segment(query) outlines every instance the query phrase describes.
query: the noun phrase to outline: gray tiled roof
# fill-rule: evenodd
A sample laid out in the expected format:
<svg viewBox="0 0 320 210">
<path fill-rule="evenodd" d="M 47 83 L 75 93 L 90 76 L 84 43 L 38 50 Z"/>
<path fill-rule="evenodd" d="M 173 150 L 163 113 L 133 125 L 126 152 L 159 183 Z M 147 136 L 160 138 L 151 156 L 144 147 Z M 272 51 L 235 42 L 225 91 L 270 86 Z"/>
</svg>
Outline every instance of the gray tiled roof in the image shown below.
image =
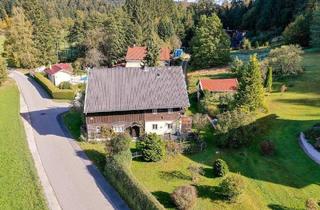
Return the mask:
<svg viewBox="0 0 320 210">
<path fill-rule="evenodd" d="M 184 108 L 189 106 L 189 102 L 185 80 L 182 68 L 180 67 L 156 67 L 152 68 L 148 67 L 144 69 L 138 68 L 121 68 L 103 69 L 95 69 L 89 72 L 87 89 L 86 92 L 85 108 L 84 113 L 90 113 L 124 111 L 175 108 Z"/>
</svg>

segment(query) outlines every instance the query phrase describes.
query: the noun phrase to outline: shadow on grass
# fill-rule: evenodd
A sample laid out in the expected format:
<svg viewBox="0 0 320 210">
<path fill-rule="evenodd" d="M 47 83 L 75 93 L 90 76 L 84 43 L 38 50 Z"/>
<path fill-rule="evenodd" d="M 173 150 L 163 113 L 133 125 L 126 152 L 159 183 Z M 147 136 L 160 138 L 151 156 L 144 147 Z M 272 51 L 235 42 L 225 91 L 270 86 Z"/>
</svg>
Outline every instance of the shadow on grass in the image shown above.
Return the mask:
<svg viewBox="0 0 320 210">
<path fill-rule="evenodd" d="M 272 210 L 305 210 L 302 208 L 291 208 L 276 204 L 269 204 L 268 207 Z"/>
<path fill-rule="evenodd" d="M 206 185 L 200 185 L 198 186 L 194 186 L 197 188 L 198 196 L 198 197 L 211 199 L 212 201 L 223 200 L 225 199 L 220 195 L 219 194 L 219 189 L 216 185 L 215 187 Z"/>
<path fill-rule="evenodd" d="M 175 208 L 175 207 L 174 203 L 173 203 L 169 193 L 168 192 L 158 191 L 154 191 L 156 192 L 152 192 L 152 193 L 158 201 L 160 201 L 162 205 L 166 208 Z"/>
<path fill-rule="evenodd" d="M 173 171 L 160 171 L 159 173 L 160 178 L 165 180 L 168 181 L 175 179 L 190 180 L 191 180 L 191 177 L 187 175 L 186 175 L 180 171 L 175 170 Z"/>
<path fill-rule="evenodd" d="M 319 107 L 320 105 L 320 99 L 318 98 L 303 98 L 301 99 L 281 99 L 275 100 L 278 102 L 291 104 L 300 105 L 307 106 L 305 105 L 310 106 Z"/>
<path fill-rule="evenodd" d="M 84 150 L 83 150 L 90 160 L 94 162 L 93 163 L 97 166 L 100 171 L 104 171 L 105 163 L 106 165 L 106 159 L 105 161 L 106 157 L 105 154 L 102 153 L 96 150 L 90 149 L 86 149 Z"/>
</svg>

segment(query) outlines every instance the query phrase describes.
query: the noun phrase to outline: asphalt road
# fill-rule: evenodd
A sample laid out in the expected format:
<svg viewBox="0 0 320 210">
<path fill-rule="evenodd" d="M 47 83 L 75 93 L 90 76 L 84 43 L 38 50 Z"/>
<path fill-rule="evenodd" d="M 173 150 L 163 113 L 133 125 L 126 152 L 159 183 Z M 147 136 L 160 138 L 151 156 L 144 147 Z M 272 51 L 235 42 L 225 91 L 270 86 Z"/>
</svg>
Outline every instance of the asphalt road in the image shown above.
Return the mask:
<svg viewBox="0 0 320 210">
<path fill-rule="evenodd" d="M 31 118 L 30 127 L 33 131 L 34 139 L 39 156 L 46 175 L 52 188 L 60 207 L 65 210 L 85 210 L 122 209 L 128 209 L 126 205 L 114 189 L 110 186 L 92 163 L 86 156 L 75 141 L 74 142 L 62 128 L 57 119 L 58 115 L 68 110 L 68 104 L 56 102 L 50 99 L 45 91 L 36 83 L 31 79 L 18 72 L 14 71 L 10 74 L 19 86 L 20 92 L 28 109 L 28 113 L 21 113 L 22 118 Z"/>
</svg>

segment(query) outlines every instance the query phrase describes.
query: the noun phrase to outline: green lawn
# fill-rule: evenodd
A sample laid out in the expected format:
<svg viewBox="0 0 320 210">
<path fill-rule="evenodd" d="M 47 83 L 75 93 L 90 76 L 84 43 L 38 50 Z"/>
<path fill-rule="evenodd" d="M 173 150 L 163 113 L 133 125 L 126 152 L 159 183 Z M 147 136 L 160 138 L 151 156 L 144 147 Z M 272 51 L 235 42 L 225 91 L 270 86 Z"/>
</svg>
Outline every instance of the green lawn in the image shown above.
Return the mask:
<svg viewBox="0 0 320 210">
<path fill-rule="evenodd" d="M 30 152 L 29 152 L 23 125 L 20 119 L 19 108 L 19 93 L 15 84 L 11 80 L 0 87 L 0 158 L 1 156 L 0 165 L 0 209 L 47 209 L 47 206 L 36 173 Z"/>
<path fill-rule="evenodd" d="M 175 208 L 170 199 L 170 194 L 175 187 L 191 183 L 191 178 L 187 168 L 190 164 L 198 164 L 204 168 L 204 174 L 198 184 L 198 200 L 195 209 L 203 210 L 208 209 L 272 209 L 276 210 L 303 209 L 307 198 L 320 198 L 320 167 L 308 158 L 299 146 L 298 141 L 298 134 L 320 120 L 320 94 L 319 90 L 320 78 L 320 53 L 309 51 L 304 57 L 304 63 L 306 70 L 304 74 L 286 81 L 274 83 L 274 93 L 266 99 L 269 105 L 269 113 L 258 117 L 258 122 L 268 128 L 266 134 L 257 137 L 251 147 L 239 150 L 220 150 L 215 147 L 213 131 L 209 130 L 204 136 L 208 142 L 208 149 L 201 153 L 190 156 L 181 155 L 173 158 L 169 157 L 158 163 L 147 163 L 135 160 L 132 165 L 132 171 L 137 178 L 168 209 Z M 215 188 L 220 182 L 221 178 L 213 178 L 212 163 L 217 158 L 223 158 L 228 164 L 232 173 L 240 173 L 245 179 L 247 187 L 240 203 L 232 204 L 222 201 L 215 193 Z M 79 143 L 92 160 L 102 169 L 104 164 L 104 144 Z M 260 154 L 258 142 L 266 139 L 274 142 L 276 146 L 276 154 L 271 157 L 265 157 Z M 211 71 L 209 73 L 198 76 L 192 75 L 189 79 L 189 93 L 193 97 L 197 80 L 203 77 L 215 78 L 232 76 L 225 73 L 217 74 Z M 289 87 L 288 92 L 282 94 L 278 91 L 283 83 Z M 188 114 L 196 113 L 196 104 L 193 102 Z M 72 131 L 74 127 L 70 127 L 72 132 L 78 135 L 77 131 Z"/>
<path fill-rule="evenodd" d="M 253 144 L 250 148 L 239 150 L 219 150 L 214 145 L 214 136 L 209 134 L 207 138 L 210 147 L 203 153 L 191 156 L 179 156 L 175 158 L 171 158 L 159 163 L 147 163 L 134 161 L 132 169 L 136 177 L 168 208 L 173 208 L 169 195 L 175 187 L 186 184 L 191 183 L 190 175 L 186 169 L 190 163 L 198 164 L 204 167 L 206 173 L 198 185 L 199 197 L 196 209 L 300 209 L 304 208 L 305 200 L 310 197 L 320 198 L 320 167 L 311 161 L 300 148 L 297 139 L 299 133 L 320 120 L 320 99 L 319 94 L 320 74 L 320 53 L 307 53 L 304 58 L 306 72 L 297 78 L 282 82 L 289 86 L 289 92 L 282 94 L 276 91 L 268 99 L 270 110 L 268 114 L 261 117 L 257 120 L 268 127 L 268 134 L 256 138 L 256 142 L 266 139 L 274 140 L 276 147 L 276 154 L 272 157 L 264 157 L 260 155 L 258 143 Z M 244 176 L 247 183 L 247 189 L 239 204 L 234 205 L 223 202 L 215 195 L 214 190 L 221 180 L 213 178 L 211 168 L 213 161 L 218 157 L 226 160 L 233 173 L 239 173 Z M 190 87 L 194 87 L 195 79 L 191 78 Z M 274 88 L 278 90 L 282 83 L 277 83 Z M 217 77 L 217 75 L 206 75 L 210 77 Z"/>
</svg>

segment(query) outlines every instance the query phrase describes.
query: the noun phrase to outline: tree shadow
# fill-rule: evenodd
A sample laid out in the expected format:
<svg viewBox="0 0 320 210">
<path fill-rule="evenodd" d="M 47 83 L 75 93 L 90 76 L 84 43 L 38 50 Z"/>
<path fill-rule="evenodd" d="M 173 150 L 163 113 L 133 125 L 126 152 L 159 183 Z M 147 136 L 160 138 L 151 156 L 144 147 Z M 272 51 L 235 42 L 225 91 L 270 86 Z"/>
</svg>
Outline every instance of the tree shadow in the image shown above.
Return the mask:
<svg viewBox="0 0 320 210">
<path fill-rule="evenodd" d="M 320 99 L 318 98 L 303 98 L 301 99 L 281 99 L 275 100 L 278 102 L 291 104 L 302 105 L 307 106 L 305 105 L 310 106 L 319 107 L 320 105 Z"/>
<path fill-rule="evenodd" d="M 168 192 L 158 191 L 154 191 L 156 192 L 152 192 L 152 193 L 158 201 L 160 201 L 162 205 L 166 208 L 175 208 L 175 207 L 174 203 L 173 203 L 169 193 Z"/>
<path fill-rule="evenodd" d="M 211 199 L 212 201 L 223 200 L 225 199 L 220 195 L 219 194 L 219 187 L 217 186 L 199 185 L 198 185 L 194 187 L 198 188 L 197 189 L 198 197 Z"/>
<path fill-rule="evenodd" d="M 272 210 L 305 210 L 302 208 L 291 208 L 276 204 L 269 204 L 268 207 Z"/>
<path fill-rule="evenodd" d="M 180 171 L 176 170 L 172 171 L 160 171 L 159 174 L 160 178 L 166 180 L 166 181 L 170 181 L 174 179 L 191 180 L 191 177 L 187 175 L 186 175 Z"/>
</svg>

